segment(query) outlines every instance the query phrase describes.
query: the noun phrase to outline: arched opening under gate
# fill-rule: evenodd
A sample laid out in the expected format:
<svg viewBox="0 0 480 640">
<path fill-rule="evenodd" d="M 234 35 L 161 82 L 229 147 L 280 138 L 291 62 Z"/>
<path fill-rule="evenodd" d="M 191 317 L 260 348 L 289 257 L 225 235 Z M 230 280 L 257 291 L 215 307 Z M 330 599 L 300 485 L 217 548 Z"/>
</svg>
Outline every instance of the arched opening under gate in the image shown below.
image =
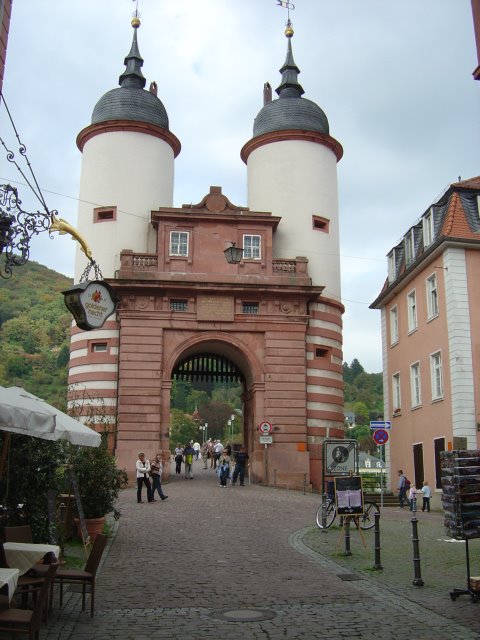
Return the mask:
<svg viewBox="0 0 480 640">
<path fill-rule="evenodd" d="M 232 402 L 229 409 L 220 413 L 209 412 L 205 405 L 198 407 L 198 433 L 203 442 L 209 437 L 216 439 L 233 440 L 234 449 L 243 444 L 250 453 L 255 449 L 254 430 L 255 403 L 259 385 L 255 381 L 255 374 L 250 355 L 245 353 L 236 345 L 220 340 L 203 340 L 180 349 L 171 357 L 169 374 L 170 378 L 169 395 L 170 419 L 172 419 L 172 410 L 178 406 L 177 387 L 183 383 L 188 383 L 192 389 L 201 392 L 216 390 L 215 394 L 208 393 L 208 397 L 222 398 L 222 389 L 227 390 L 225 405 L 232 399 L 232 388 L 238 389 L 237 402 Z M 256 469 L 253 457 L 252 464 L 252 480 L 261 481 L 261 465 Z M 169 444 L 170 448 L 176 444 L 174 433 L 170 424 L 170 432 Z M 229 418 L 234 418 L 233 430 L 229 433 L 227 425 Z M 207 424 L 207 429 L 201 429 Z"/>
</svg>

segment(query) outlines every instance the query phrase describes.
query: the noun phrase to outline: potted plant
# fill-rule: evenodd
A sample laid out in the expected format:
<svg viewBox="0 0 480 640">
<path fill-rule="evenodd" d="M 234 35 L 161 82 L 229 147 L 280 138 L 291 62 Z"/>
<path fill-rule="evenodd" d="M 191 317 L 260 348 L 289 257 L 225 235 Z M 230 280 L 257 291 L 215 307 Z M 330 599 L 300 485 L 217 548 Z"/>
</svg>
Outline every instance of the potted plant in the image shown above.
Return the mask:
<svg viewBox="0 0 480 640">
<path fill-rule="evenodd" d="M 99 447 L 75 447 L 70 457 L 70 462 L 77 478 L 78 490 L 80 495 L 88 533 L 92 541 L 97 533 L 101 532 L 105 523 L 105 516 L 112 512 L 114 519 L 120 518 L 120 513 L 116 507 L 116 503 L 120 490 L 128 484 L 128 477 L 125 469 L 117 469 L 115 457 L 108 451 L 106 436 Z"/>
</svg>

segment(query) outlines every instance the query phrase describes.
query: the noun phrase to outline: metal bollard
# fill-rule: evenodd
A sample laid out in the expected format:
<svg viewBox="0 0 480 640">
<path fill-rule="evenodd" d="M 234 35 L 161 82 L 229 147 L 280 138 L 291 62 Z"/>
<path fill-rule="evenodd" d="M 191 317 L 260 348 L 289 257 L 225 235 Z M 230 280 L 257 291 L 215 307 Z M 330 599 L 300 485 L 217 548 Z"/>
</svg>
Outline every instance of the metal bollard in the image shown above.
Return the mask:
<svg viewBox="0 0 480 640">
<path fill-rule="evenodd" d="M 326 501 L 327 496 L 324 492 L 322 495 L 322 531 L 325 532 L 327 531 L 326 524 L 326 509 L 327 508 Z"/>
<path fill-rule="evenodd" d="M 306 490 L 307 478 L 307 474 L 304 474 L 303 491 L 303 495 L 306 495 Z"/>
<path fill-rule="evenodd" d="M 418 521 L 416 517 L 416 501 L 415 497 L 412 501 L 412 508 L 413 516 L 411 520 L 412 526 L 413 559 L 414 567 L 414 576 L 413 585 L 418 586 L 424 586 L 424 582 L 421 576 L 420 555 L 419 547 L 418 530 Z"/>
<path fill-rule="evenodd" d="M 375 522 L 374 529 L 374 538 L 375 548 L 374 563 L 373 570 L 383 570 L 383 566 L 381 564 L 380 553 L 381 549 L 380 542 L 380 513 L 376 512 L 374 515 Z"/>
<path fill-rule="evenodd" d="M 276 467 L 274 470 L 274 488 L 276 488 Z"/>
<path fill-rule="evenodd" d="M 350 518 L 346 516 L 344 524 L 345 540 L 345 550 L 344 555 L 347 556 L 351 556 L 352 554 L 350 548 Z"/>
</svg>

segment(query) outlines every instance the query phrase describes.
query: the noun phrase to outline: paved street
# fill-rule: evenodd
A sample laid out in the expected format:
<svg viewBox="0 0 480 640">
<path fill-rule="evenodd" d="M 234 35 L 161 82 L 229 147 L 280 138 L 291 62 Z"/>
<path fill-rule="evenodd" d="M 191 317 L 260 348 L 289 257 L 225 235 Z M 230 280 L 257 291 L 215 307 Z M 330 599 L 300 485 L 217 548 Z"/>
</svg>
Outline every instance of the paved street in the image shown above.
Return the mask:
<svg viewBox="0 0 480 640">
<path fill-rule="evenodd" d="M 382 572 L 373 572 L 374 531 L 365 532 L 366 551 L 356 530 L 351 532 L 352 557 L 344 557 L 342 532 L 337 526 L 323 533 L 314 526 L 314 517 L 319 501 L 318 495 L 253 486 L 220 488 L 213 471 L 196 462 L 193 481 L 174 474 L 165 489 L 170 498 L 164 502 L 137 504 L 134 488 L 123 491 L 120 502 L 122 515 L 98 576 L 95 619 L 80 611 L 79 593 L 69 593 L 63 611 L 55 608 L 48 630 L 42 631 L 41 638 L 68 640 L 158 639 L 200 639 L 224 636 L 230 640 L 308 638 L 327 638 L 331 640 L 354 638 L 461 640 L 480 639 L 480 603 L 472 603 L 469 597 L 462 596 L 453 603 L 448 595 L 451 588 L 465 586 L 464 543 L 445 542 L 441 514 L 418 514 L 423 587 L 412 586 L 413 574 L 410 512 L 393 508 L 382 511 Z M 478 540 L 471 541 L 472 573 L 480 576 Z"/>
</svg>

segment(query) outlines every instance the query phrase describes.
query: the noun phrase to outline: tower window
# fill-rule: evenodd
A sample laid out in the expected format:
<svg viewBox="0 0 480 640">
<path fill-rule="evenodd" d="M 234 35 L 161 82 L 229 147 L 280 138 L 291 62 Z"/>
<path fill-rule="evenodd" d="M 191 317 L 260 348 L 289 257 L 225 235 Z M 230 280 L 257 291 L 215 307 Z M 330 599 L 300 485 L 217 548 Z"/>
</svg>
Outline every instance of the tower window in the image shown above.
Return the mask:
<svg viewBox="0 0 480 640">
<path fill-rule="evenodd" d="M 108 222 L 112 222 L 116 220 L 117 216 L 117 207 L 97 207 L 99 208 L 94 208 L 93 213 L 94 213 L 93 218 L 93 222 L 95 223 Z"/>
<path fill-rule="evenodd" d="M 108 349 L 108 346 L 106 342 L 92 342 L 91 345 L 91 349 L 92 353 L 106 353 Z"/>
<path fill-rule="evenodd" d="M 330 351 L 328 348 L 324 347 L 316 347 L 315 350 L 315 357 L 318 358 L 326 358 L 330 355 Z"/>
<path fill-rule="evenodd" d="M 169 256 L 188 256 L 188 250 L 189 232 L 170 231 L 170 245 Z"/>
<path fill-rule="evenodd" d="M 327 233 L 329 232 L 329 220 L 323 217 L 322 217 L 314 215 L 312 217 L 312 223 L 313 229 L 314 229 Z"/>
</svg>

